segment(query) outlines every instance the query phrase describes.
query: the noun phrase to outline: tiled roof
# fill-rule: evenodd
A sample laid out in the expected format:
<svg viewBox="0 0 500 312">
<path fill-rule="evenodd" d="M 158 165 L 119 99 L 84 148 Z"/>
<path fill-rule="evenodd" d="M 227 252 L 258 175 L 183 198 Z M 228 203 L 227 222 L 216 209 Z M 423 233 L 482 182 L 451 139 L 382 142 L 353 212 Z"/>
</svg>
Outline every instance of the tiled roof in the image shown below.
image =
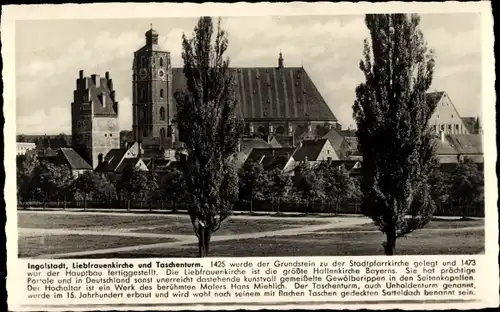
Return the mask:
<svg viewBox="0 0 500 312">
<path fill-rule="evenodd" d="M 426 95 L 426 100 L 428 103 L 432 103 L 432 104 L 436 105 L 439 100 L 441 99 L 445 92 L 443 91 L 438 91 L 434 92 L 428 92 Z"/>
<path fill-rule="evenodd" d="M 292 136 L 284 135 L 276 135 L 274 138 L 277 140 L 282 147 L 293 147 L 294 143 L 294 139 Z"/>
<path fill-rule="evenodd" d="M 245 119 L 266 119 L 328 121 L 337 122 L 336 118 L 304 68 L 296 67 L 275 68 L 271 67 L 253 67 L 249 68 L 231 68 L 236 80 L 236 95 L 239 105 L 236 112 Z M 185 79 L 182 68 L 172 68 L 173 80 L 172 84 L 174 92 L 179 89 L 185 89 Z"/>
<path fill-rule="evenodd" d="M 130 168 L 134 168 L 140 160 L 139 158 L 126 158 L 122 160 L 122 161 L 119 165 L 114 171 L 118 173 L 119 173 L 123 172 L 125 168 L 130 167 Z"/>
<path fill-rule="evenodd" d="M 332 129 L 326 134 L 322 137 L 329 140 L 333 148 L 337 151 L 341 146 L 342 142 L 344 138 L 342 135 L 340 135 L 338 131 L 334 129 Z"/>
<path fill-rule="evenodd" d="M 476 118 L 472 117 L 464 117 L 460 118 L 462 119 L 464 125 L 469 132 L 470 133 L 474 133 L 474 128 L 476 124 Z"/>
<path fill-rule="evenodd" d="M 294 149 L 292 148 L 254 148 L 247 159 L 246 163 L 255 162 L 261 162 L 264 168 L 269 169 L 277 167 L 283 169 L 286 164 L 293 153 Z"/>
<path fill-rule="evenodd" d="M 438 138 L 435 138 L 433 141 L 436 147 L 436 154 L 439 155 L 457 155 L 457 151 L 451 146 L 448 140 L 444 140 L 444 141 Z"/>
<path fill-rule="evenodd" d="M 318 157 L 321 151 L 328 140 L 323 138 L 324 139 L 308 140 L 303 140 L 293 155 L 293 159 L 296 161 L 305 161 L 306 157 L 308 161 L 315 161 Z"/>
<path fill-rule="evenodd" d="M 61 148 L 60 150 L 62 154 L 65 158 L 70 166 L 72 170 L 91 170 L 92 166 L 85 161 L 73 148 Z"/>
<path fill-rule="evenodd" d="M 240 140 L 240 143 L 241 151 L 246 153 L 250 153 L 253 148 L 268 148 L 272 147 L 271 144 L 260 138 L 244 138 Z"/>
<path fill-rule="evenodd" d="M 453 134 L 451 135 L 447 135 L 447 139 L 452 147 L 456 149 L 458 153 L 463 154 L 483 154 L 482 143 L 482 135 L 476 134 Z"/>
<path fill-rule="evenodd" d="M 342 136 L 343 137 L 356 137 L 356 130 L 352 129 L 348 129 L 344 130 L 337 130 L 338 134 Z"/>
<path fill-rule="evenodd" d="M 104 156 L 103 163 L 98 165 L 99 166 L 95 169 L 98 171 L 115 171 L 123 158 L 127 152 L 127 149 L 112 149 Z"/>
</svg>

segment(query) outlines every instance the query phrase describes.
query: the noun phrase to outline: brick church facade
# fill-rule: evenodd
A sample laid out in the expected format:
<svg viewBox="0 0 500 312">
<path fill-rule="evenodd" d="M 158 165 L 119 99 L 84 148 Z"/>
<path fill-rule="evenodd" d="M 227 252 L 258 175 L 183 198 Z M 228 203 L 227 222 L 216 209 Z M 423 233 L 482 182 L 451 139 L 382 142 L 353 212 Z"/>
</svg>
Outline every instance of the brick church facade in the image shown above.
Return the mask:
<svg viewBox="0 0 500 312">
<path fill-rule="evenodd" d="M 341 128 L 337 119 L 303 67 L 285 67 L 283 57 L 280 52 L 277 67 L 269 67 L 231 68 L 236 82 L 236 95 L 238 102 L 237 112 L 245 121 L 246 127 L 245 134 L 249 136 L 254 135 L 271 137 L 275 136 L 286 137 L 298 136 L 305 133 L 313 133 L 317 127 Z M 134 142 L 141 142 L 143 146 L 159 145 L 165 148 L 170 148 L 174 142 L 178 141 L 178 134 L 172 121 L 176 113 L 176 103 L 173 95 L 175 91 L 186 88 L 186 83 L 182 68 L 171 68 L 171 61 L 170 52 L 163 50 L 158 43 L 159 35 L 155 30 L 151 29 L 145 33 L 145 45 L 134 53 L 132 82 L 133 98 L 133 113 L 132 138 Z"/>
</svg>

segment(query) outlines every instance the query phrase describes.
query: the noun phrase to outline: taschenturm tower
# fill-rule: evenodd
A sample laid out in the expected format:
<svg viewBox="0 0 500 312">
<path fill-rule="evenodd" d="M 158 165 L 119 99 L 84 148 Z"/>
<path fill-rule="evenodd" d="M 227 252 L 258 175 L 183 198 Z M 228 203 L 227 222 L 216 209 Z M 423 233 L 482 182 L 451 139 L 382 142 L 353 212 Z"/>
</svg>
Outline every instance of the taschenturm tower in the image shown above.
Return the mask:
<svg viewBox="0 0 500 312">
<path fill-rule="evenodd" d="M 95 168 L 99 165 L 99 160 L 103 158 L 111 149 L 119 148 L 120 144 L 118 110 L 118 103 L 115 99 L 115 93 L 112 80 L 107 71 L 104 78 L 94 74 L 89 77 L 84 76 L 83 70 L 80 70 L 78 79 L 76 81 L 76 88 L 74 92 L 74 99 L 71 105 L 71 120 L 72 142 L 73 148 Z"/>
</svg>

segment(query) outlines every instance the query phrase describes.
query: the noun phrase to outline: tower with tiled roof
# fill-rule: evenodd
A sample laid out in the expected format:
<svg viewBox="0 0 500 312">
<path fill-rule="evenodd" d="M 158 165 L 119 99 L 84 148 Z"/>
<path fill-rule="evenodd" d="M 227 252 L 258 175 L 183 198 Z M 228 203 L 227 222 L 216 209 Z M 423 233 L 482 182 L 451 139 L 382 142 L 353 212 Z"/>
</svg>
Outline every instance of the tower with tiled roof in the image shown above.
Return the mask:
<svg viewBox="0 0 500 312">
<path fill-rule="evenodd" d="M 89 77 L 84 76 L 84 71 L 80 69 L 79 76 L 76 81 L 76 88 L 74 91 L 74 99 L 71 105 L 71 118 L 72 146 L 93 168 L 97 167 L 100 158 L 108 153 L 108 151 L 114 148 L 119 148 L 120 141 L 118 115 L 118 103 L 115 99 L 115 91 L 108 72 L 106 72 L 104 77 L 94 74 Z"/>
<path fill-rule="evenodd" d="M 135 141 L 140 142 L 158 142 L 159 145 L 164 146 L 167 142 L 171 142 L 171 138 L 173 131 L 172 123 L 173 115 L 172 74 L 170 52 L 164 50 L 159 44 L 159 34 L 152 28 L 145 33 L 145 45 L 134 53 L 133 68 L 133 79 L 132 83 L 133 87 L 133 136 Z"/>
</svg>

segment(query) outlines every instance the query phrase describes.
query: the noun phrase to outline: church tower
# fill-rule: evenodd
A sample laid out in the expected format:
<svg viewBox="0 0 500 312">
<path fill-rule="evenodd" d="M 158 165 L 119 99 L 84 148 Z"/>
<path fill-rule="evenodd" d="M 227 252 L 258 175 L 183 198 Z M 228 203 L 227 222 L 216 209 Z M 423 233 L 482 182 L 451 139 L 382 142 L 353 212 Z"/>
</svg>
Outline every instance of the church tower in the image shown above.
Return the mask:
<svg viewBox="0 0 500 312">
<path fill-rule="evenodd" d="M 71 104 L 71 118 L 72 146 L 94 169 L 98 166 L 100 161 L 111 149 L 120 148 L 120 143 L 118 113 L 118 103 L 115 99 L 115 91 L 113 87 L 113 82 L 108 72 L 105 73 L 105 78 L 95 74 L 86 77 L 83 70 L 80 70 L 79 76 L 76 80 L 76 88 L 74 91 L 74 98 Z"/>
<path fill-rule="evenodd" d="M 134 141 L 139 142 L 157 142 L 163 147 L 174 140 L 172 140 L 174 130 L 172 125 L 173 113 L 172 74 L 170 52 L 162 50 L 158 43 L 159 34 L 152 28 L 145 33 L 145 45 L 134 53 L 133 68 L 133 133 Z"/>
</svg>

